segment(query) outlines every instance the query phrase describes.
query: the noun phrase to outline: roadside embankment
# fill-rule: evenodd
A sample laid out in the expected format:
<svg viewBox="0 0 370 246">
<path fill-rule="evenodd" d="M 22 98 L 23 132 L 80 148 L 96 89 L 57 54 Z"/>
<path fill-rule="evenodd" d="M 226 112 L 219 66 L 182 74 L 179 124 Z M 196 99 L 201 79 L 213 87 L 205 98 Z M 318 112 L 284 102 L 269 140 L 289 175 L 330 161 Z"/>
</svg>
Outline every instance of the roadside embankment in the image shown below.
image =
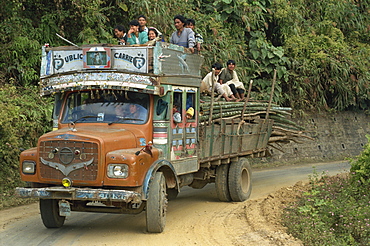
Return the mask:
<svg viewBox="0 0 370 246">
<path fill-rule="evenodd" d="M 291 120 L 304 127 L 305 135 L 314 138 L 311 140 L 302 138 L 300 142 L 293 142 L 281 145 L 281 151 L 271 147 L 268 149 L 272 157 L 258 158 L 252 162 L 258 165 L 265 163 L 271 165 L 272 163 L 281 164 L 305 162 L 315 162 L 337 160 L 342 160 L 348 157 L 354 157 L 359 155 L 367 141 L 366 135 L 370 133 L 370 115 L 360 112 L 347 111 L 345 112 L 308 114 L 303 117 L 296 117 Z"/>
</svg>

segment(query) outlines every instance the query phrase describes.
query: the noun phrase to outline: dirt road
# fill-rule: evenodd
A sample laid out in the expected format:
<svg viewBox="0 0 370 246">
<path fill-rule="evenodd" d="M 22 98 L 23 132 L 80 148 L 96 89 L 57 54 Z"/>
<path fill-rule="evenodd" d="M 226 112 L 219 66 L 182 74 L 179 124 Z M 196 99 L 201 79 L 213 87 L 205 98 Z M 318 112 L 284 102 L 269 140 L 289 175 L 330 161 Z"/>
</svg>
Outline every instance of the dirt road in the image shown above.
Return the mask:
<svg viewBox="0 0 370 246">
<path fill-rule="evenodd" d="M 187 187 L 183 188 L 177 199 L 169 202 L 166 227 L 164 232 L 160 234 L 150 234 L 145 231 L 145 217 L 144 213 L 137 215 L 123 215 L 74 212 L 66 221 L 64 227 L 57 229 L 46 229 L 42 224 L 38 209 L 38 204 L 34 204 L 0 211 L 0 245 L 89 245 L 153 245 L 247 245 L 301 245 L 299 241 L 286 234 L 283 227 L 277 222 L 282 205 L 294 198 L 294 191 L 302 189 L 302 185 L 291 186 L 300 181 L 307 182 L 309 174 L 313 173 L 313 164 L 318 173 L 326 172 L 331 175 L 349 170 L 349 164 L 345 162 L 333 162 L 331 163 L 309 164 L 285 168 L 281 168 L 257 171 L 253 172 L 253 190 L 251 198 L 247 202 L 237 203 L 224 203 L 217 200 L 214 184 L 210 184 L 200 190 L 195 190 Z"/>
</svg>

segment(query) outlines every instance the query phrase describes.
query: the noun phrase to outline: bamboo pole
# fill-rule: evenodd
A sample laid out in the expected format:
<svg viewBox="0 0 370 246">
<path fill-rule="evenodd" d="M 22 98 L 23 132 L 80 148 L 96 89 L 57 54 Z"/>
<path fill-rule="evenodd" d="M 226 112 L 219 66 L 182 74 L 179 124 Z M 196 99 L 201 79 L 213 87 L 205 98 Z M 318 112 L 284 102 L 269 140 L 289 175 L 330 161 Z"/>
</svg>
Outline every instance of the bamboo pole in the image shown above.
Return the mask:
<svg viewBox="0 0 370 246">
<path fill-rule="evenodd" d="M 211 96 L 210 111 L 208 123 L 210 126 L 212 119 L 213 112 L 214 96 L 214 88 L 215 80 L 214 82 L 215 75 L 215 71 L 216 70 L 212 69 L 212 75 L 211 77 L 212 81 Z"/>
<path fill-rule="evenodd" d="M 266 119 L 267 120 L 268 120 L 271 107 L 272 100 L 274 92 L 274 89 L 276 81 L 276 69 L 274 69 L 274 73 L 273 78 L 272 87 L 270 97 L 269 103 L 267 108 Z"/>
<path fill-rule="evenodd" d="M 246 100 L 245 100 L 241 116 L 242 116 L 242 121 L 244 121 L 244 116 L 246 108 L 246 106 L 250 98 L 251 91 L 253 82 L 253 80 L 250 80 L 248 91 Z"/>
</svg>

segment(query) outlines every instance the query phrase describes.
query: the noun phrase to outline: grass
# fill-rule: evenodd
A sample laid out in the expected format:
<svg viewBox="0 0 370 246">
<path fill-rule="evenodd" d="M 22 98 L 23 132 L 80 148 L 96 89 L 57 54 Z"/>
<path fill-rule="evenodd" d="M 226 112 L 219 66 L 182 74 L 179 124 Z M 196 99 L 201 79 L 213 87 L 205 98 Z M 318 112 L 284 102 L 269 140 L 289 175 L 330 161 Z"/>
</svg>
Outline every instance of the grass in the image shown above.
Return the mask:
<svg viewBox="0 0 370 246">
<path fill-rule="evenodd" d="M 345 175 L 339 175 L 331 177 L 324 174 L 320 176 L 316 173 L 310 177 L 312 188 L 307 192 L 303 193 L 300 199 L 287 207 L 284 212 L 282 217 L 283 223 L 288 229 L 288 233 L 301 240 L 306 245 L 370 245 L 370 201 L 369 196 L 370 182 L 364 183 L 357 177 L 356 172 Z"/>
</svg>

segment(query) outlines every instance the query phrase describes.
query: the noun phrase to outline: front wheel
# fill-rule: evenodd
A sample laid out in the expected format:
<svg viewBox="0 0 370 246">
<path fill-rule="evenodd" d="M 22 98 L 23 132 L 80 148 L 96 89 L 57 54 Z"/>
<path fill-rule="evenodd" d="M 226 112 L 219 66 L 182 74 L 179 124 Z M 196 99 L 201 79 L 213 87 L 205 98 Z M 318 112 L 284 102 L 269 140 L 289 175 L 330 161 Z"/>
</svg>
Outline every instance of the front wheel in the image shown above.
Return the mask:
<svg viewBox="0 0 370 246">
<path fill-rule="evenodd" d="M 60 216 L 59 213 L 59 207 L 58 200 L 52 199 L 40 199 L 40 204 L 39 202 L 41 216 L 44 226 L 48 228 L 58 228 L 63 226 L 65 220 L 65 216 Z"/>
<path fill-rule="evenodd" d="M 251 176 L 252 174 L 250 165 L 247 159 L 246 158 L 242 158 L 236 162 L 232 162 L 229 169 L 229 181 L 228 179 L 230 195 L 232 201 L 239 202 L 247 200 L 250 197 L 252 188 L 251 180 Z"/>
<path fill-rule="evenodd" d="M 157 172 L 149 186 L 149 192 L 146 207 L 146 221 L 147 231 L 153 233 L 159 233 L 163 231 L 165 226 L 166 220 L 167 201 L 166 186 L 165 180 L 164 176 L 162 172 Z"/>
</svg>

